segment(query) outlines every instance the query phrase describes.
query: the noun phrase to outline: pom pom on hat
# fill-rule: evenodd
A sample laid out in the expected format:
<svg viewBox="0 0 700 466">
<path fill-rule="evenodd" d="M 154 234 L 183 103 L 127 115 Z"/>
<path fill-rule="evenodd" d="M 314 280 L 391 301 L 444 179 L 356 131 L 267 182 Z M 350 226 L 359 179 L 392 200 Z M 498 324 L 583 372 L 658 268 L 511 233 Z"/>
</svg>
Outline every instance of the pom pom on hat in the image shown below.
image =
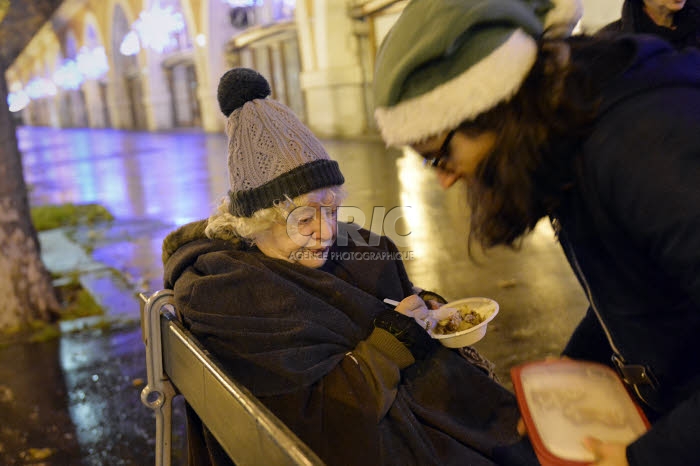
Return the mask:
<svg viewBox="0 0 700 466">
<path fill-rule="evenodd" d="M 543 37 L 552 38 L 568 36 L 582 15 L 581 0 L 411 0 L 386 36 L 377 54 L 374 81 L 375 117 L 386 145 L 403 145 L 419 142 L 456 127 L 464 121 L 470 120 L 511 98 L 518 90 L 534 64 L 537 54 L 537 41 Z"/>
<path fill-rule="evenodd" d="M 227 116 L 226 133 L 228 137 L 228 161 L 230 214 L 240 217 L 249 217 L 256 211 L 273 206 L 276 201 L 299 196 L 318 189 L 344 184 L 344 178 L 336 161 L 331 160 L 321 143 L 287 106 L 266 97 L 270 96 L 270 87 L 266 79 L 256 71 L 244 68 L 235 68 L 223 74 L 218 86 L 217 95 L 221 111 Z"/>
<path fill-rule="evenodd" d="M 241 107 L 247 102 L 257 99 L 264 99 L 271 94 L 269 83 L 261 74 L 254 70 L 246 68 L 235 68 L 228 71 L 221 77 L 217 91 L 217 99 L 222 112 L 227 118 L 235 110 Z"/>
</svg>

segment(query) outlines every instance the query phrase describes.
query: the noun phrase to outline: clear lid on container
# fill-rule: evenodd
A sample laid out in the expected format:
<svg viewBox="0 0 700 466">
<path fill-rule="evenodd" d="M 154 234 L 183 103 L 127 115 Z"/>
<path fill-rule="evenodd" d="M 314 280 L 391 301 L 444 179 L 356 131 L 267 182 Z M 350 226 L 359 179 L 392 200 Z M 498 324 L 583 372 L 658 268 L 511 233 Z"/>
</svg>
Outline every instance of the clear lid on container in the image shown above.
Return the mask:
<svg viewBox="0 0 700 466">
<path fill-rule="evenodd" d="M 604 441 L 629 444 L 645 432 L 650 426 L 643 413 L 632 399 L 619 377 L 611 368 L 595 363 L 562 359 L 529 363 L 513 368 L 511 373 L 522 416 L 538 456 L 542 453 L 564 461 L 560 464 L 595 461 L 593 454 L 584 447 L 582 441 L 588 435 Z"/>
</svg>

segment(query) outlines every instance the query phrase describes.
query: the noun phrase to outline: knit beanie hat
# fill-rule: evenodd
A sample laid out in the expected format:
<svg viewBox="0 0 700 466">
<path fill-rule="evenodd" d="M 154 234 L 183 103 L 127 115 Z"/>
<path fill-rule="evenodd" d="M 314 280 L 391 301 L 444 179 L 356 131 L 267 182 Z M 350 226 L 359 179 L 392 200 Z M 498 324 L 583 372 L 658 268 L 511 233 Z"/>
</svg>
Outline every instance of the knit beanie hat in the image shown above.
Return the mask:
<svg viewBox="0 0 700 466">
<path fill-rule="evenodd" d="M 516 93 L 535 62 L 537 54 L 537 40 L 543 36 L 555 38 L 569 36 L 582 14 L 581 0 L 411 0 L 384 39 L 376 58 L 374 85 L 377 124 L 387 145 L 401 145 L 415 143 L 452 129 L 507 100 Z"/>
<path fill-rule="evenodd" d="M 292 198 L 321 188 L 344 184 L 344 178 L 336 161 L 331 160 L 321 143 L 290 109 L 277 101 L 267 98 L 270 94 L 270 87 L 265 78 L 254 70 L 243 68 L 234 68 L 225 73 L 220 80 L 217 93 L 220 109 L 227 118 L 226 131 L 228 138 L 228 169 L 230 188 L 229 194 L 231 215 L 248 218 L 256 211 L 273 206 L 275 202 L 288 196 Z"/>
</svg>

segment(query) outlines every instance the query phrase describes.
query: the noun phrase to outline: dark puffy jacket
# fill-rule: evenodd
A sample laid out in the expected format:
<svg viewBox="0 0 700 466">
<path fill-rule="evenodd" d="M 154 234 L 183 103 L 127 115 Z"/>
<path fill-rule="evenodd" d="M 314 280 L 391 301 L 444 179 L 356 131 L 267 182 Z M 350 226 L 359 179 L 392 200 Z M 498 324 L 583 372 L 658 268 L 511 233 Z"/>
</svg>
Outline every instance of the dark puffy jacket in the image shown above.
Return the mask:
<svg viewBox="0 0 700 466">
<path fill-rule="evenodd" d="M 576 186 L 557 216 L 561 226 L 560 239 L 569 260 L 610 332 L 616 346 L 628 362 L 648 366 L 658 381 L 658 391 L 646 393 L 656 399 L 657 410 L 647 410 L 654 422 L 651 430 L 631 445 L 627 451 L 630 466 L 682 466 L 700 464 L 700 50 L 689 48 L 678 52 L 664 42 L 650 36 L 637 35 L 621 38 L 634 51 L 627 70 L 606 86 L 601 114 L 584 146 L 576 177 Z M 593 310 L 589 310 L 564 350 L 569 357 L 610 362 L 611 349 Z"/>
<path fill-rule="evenodd" d="M 623 33 L 630 34 L 652 34 L 660 37 L 670 42 L 677 48 L 681 48 L 689 46 L 700 47 L 700 2 L 696 0 L 687 0 L 686 5 L 674 17 L 674 29 L 658 25 L 643 11 L 643 0 L 626 0 L 623 4 L 621 18 L 603 27 L 597 34 Z"/>
</svg>

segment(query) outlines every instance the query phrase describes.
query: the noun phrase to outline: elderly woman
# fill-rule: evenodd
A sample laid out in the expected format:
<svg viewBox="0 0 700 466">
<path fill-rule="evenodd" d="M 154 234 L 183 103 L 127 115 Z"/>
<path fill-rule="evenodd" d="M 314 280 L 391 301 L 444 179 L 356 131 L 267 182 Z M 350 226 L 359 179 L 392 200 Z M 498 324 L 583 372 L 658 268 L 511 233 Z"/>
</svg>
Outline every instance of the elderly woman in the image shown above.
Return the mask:
<svg viewBox="0 0 700 466">
<path fill-rule="evenodd" d="M 607 36 L 603 38 L 565 37 L 581 13 L 575 0 L 543 2 L 512 0 L 416 0 L 409 2 L 379 50 L 375 79 L 377 117 L 384 139 L 391 145 L 411 145 L 437 172 L 437 178 L 445 189 L 462 180 L 467 183 L 471 239 L 486 247 L 499 245 L 514 246 L 543 218 L 551 218 L 568 261 L 588 296 L 590 308 L 563 350 L 566 356 L 614 365 L 653 421 L 653 428 L 629 445 L 589 438 L 586 442 L 604 465 L 642 466 L 699 464 L 700 451 L 700 257 L 700 50 L 689 46 L 681 51 L 651 35 Z"/>
<path fill-rule="evenodd" d="M 223 75 L 219 87 L 220 106 L 228 119 L 230 193 L 209 220 L 191 224 L 172 233 L 164 242 L 165 284 L 174 289 L 177 307 L 186 325 L 232 376 L 243 384 L 330 465 L 448 465 L 537 464 L 529 443 L 521 441 L 515 428 L 519 415 L 513 395 L 491 378 L 486 364 L 475 352 L 450 350 L 435 342 L 419 324 L 430 313 L 407 276 L 396 247 L 385 237 L 378 238 L 363 229 L 336 242 L 337 229 L 336 210 L 344 198 L 343 177 L 336 162 L 329 159 L 321 144 L 288 108 L 270 99 L 267 81 L 252 70 L 234 69 Z M 189 413 L 190 464 L 231 464 L 228 458 L 193 413 Z M 385 297 L 401 301 L 397 312 L 383 303 Z"/>
</svg>

